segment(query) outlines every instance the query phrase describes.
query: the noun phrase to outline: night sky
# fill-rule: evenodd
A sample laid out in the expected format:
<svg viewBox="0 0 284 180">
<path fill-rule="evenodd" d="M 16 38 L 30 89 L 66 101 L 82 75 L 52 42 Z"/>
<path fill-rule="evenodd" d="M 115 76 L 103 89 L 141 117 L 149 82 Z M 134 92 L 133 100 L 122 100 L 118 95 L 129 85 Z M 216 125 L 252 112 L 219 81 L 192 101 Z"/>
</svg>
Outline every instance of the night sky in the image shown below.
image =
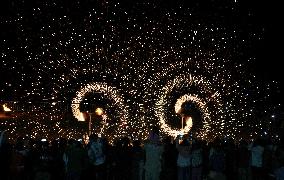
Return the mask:
<svg viewBox="0 0 284 180">
<path fill-rule="evenodd" d="M 75 1 L 48 1 L 44 0 L 32 1 L 1 1 L 0 12 L 0 42 L 1 63 L 0 72 L 0 102 L 14 111 L 27 114 L 1 121 L 1 127 L 16 135 L 22 129 L 33 137 L 44 135 L 50 137 L 55 133 L 59 136 L 78 137 L 85 131 L 84 125 L 77 122 L 86 119 L 86 113 L 101 106 L 106 112 L 100 121 L 106 120 L 108 124 L 100 124 L 93 129 L 112 139 L 131 131 L 132 138 L 145 137 L 150 126 L 159 124 L 163 134 L 174 136 L 180 131 L 180 110 L 186 111 L 188 115 L 193 117 L 193 128 L 201 139 L 218 136 L 253 137 L 264 132 L 273 132 L 272 124 L 279 124 L 283 110 L 283 84 L 281 60 L 282 34 L 281 34 L 279 5 L 261 1 L 232 0 L 228 1 L 214 0 L 199 1 L 195 0 L 190 2 L 179 0 L 170 2 L 161 0 L 147 1 L 105 1 L 101 0 Z"/>
<path fill-rule="evenodd" d="M 279 4 L 275 3 L 270 3 L 261 1 L 258 3 L 253 3 L 255 7 L 253 8 L 256 13 L 256 18 L 257 22 L 261 23 L 265 29 L 264 40 L 261 44 L 256 44 L 257 52 L 256 72 L 257 72 L 260 78 L 271 80 L 275 80 L 280 81 L 283 88 L 283 78 L 281 75 L 281 55 L 280 57 L 281 51 L 281 43 L 283 39 L 283 27 L 279 26 L 280 18 L 281 17 L 279 8 Z"/>
</svg>

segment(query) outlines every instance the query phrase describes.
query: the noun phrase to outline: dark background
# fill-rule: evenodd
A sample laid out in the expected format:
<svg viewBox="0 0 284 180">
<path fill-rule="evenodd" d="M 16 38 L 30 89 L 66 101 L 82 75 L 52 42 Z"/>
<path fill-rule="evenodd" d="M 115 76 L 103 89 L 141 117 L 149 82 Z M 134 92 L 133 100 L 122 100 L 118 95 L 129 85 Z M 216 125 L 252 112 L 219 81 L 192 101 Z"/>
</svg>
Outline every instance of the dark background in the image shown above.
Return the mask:
<svg viewBox="0 0 284 180">
<path fill-rule="evenodd" d="M 283 26 L 281 25 L 280 4 L 274 1 L 252 1 L 251 5 L 253 6 L 253 10 L 257 13 L 256 14 L 257 21 L 263 24 L 265 29 L 264 39 L 263 43 L 256 45 L 257 50 L 256 57 L 257 57 L 255 65 L 256 73 L 259 79 L 266 81 L 272 81 L 274 80 L 279 83 L 279 88 L 278 93 L 273 95 L 274 100 L 282 105 L 282 111 L 283 109 L 283 102 L 284 96 L 283 92 L 284 88 L 283 63 L 283 58 L 282 54 L 283 50 Z"/>
<path fill-rule="evenodd" d="M 178 4 L 182 3 L 186 6 L 191 7 L 198 7 L 201 11 L 200 13 L 206 14 L 206 11 L 211 11 L 212 5 L 213 5 L 215 11 L 220 13 L 231 5 L 235 3 L 238 8 L 238 17 L 243 24 L 250 24 L 250 27 L 262 27 L 263 29 L 264 39 L 254 45 L 254 54 L 256 58 L 254 63 L 250 65 L 250 70 L 257 75 L 255 76 L 264 83 L 269 83 L 274 80 L 279 83 L 278 93 L 273 95 L 273 99 L 278 103 L 282 103 L 284 95 L 283 94 L 284 79 L 282 74 L 283 68 L 282 62 L 283 32 L 283 27 L 281 19 L 281 6 L 279 1 L 259 0 L 204 0 L 200 1 L 196 0 L 187 1 L 181 0 L 170 1 L 166 0 L 154 0 L 150 1 L 165 7 L 173 7 Z M 2 0 L 0 3 L 0 18 L 13 17 L 18 10 L 14 9 L 15 4 L 24 4 L 25 7 L 32 7 L 38 1 L 34 0 L 24 1 L 26 0 Z M 148 0 L 137 0 L 133 1 L 129 0 L 124 0 L 122 1 L 118 1 L 130 7 L 135 3 L 142 3 Z M 83 0 L 82 3 L 96 2 L 96 0 Z M 62 0 L 63 4 L 70 4 L 67 6 L 72 6 L 69 1 Z M 1 36 L 6 36 L 10 34 L 6 31 L 4 34 L 2 30 Z M 99 4 L 105 3 L 107 1 L 101 0 L 97 0 Z M 3 74 L 1 74 L 0 80 L 3 78 Z M 51 0 L 50 3 L 54 2 L 56 1 Z M 72 1 L 74 5 L 76 1 Z"/>
</svg>

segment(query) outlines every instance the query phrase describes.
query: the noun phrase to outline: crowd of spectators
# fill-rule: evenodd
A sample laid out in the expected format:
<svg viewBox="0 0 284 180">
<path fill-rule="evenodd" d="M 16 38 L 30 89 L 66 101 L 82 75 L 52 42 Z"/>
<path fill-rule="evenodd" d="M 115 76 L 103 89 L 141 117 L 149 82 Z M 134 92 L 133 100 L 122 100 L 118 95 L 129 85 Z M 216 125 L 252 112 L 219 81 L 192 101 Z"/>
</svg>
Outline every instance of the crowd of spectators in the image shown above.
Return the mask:
<svg viewBox="0 0 284 180">
<path fill-rule="evenodd" d="M 53 180 L 57 179 L 66 180 L 148 180 L 202 180 L 206 179 L 211 180 L 280 180 L 284 179 L 284 142 L 282 138 L 278 141 L 273 141 L 268 137 L 259 137 L 252 141 L 243 140 L 236 142 L 232 139 L 225 140 L 220 138 L 216 138 L 211 142 L 195 138 L 189 135 L 179 136 L 175 138 L 169 137 L 161 137 L 158 130 L 154 128 L 150 133 L 146 140 L 132 140 L 127 137 L 120 138 L 115 143 L 111 144 L 104 138 L 99 137 L 95 134 L 90 135 L 88 143 L 72 139 L 58 139 L 51 142 L 24 138 L 20 138 L 14 143 L 9 142 L 6 131 L 1 131 L 0 142 L 0 180 Z"/>
</svg>

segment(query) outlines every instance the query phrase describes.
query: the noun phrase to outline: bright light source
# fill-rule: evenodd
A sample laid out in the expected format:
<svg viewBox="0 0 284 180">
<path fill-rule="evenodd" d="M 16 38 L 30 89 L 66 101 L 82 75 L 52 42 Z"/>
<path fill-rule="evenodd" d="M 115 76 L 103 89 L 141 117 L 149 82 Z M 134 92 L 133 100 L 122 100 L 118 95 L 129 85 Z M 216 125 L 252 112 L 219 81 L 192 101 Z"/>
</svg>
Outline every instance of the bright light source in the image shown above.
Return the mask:
<svg viewBox="0 0 284 180">
<path fill-rule="evenodd" d="M 103 109 L 101 108 L 97 108 L 95 111 L 96 114 L 100 116 L 103 114 Z"/>
<path fill-rule="evenodd" d="M 83 113 L 81 111 L 78 119 L 78 121 L 85 121 L 86 118 L 85 117 Z"/>
<path fill-rule="evenodd" d="M 9 108 L 8 108 L 4 103 L 3 108 L 5 112 L 8 112 L 13 111 Z"/>
<path fill-rule="evenodd" d="M 185 119 L 186 123 L 186 127 L 187 127 L 191 128 L 193 124 L 193 122 L 192 117 L 186 117 Z"/>
</svg>

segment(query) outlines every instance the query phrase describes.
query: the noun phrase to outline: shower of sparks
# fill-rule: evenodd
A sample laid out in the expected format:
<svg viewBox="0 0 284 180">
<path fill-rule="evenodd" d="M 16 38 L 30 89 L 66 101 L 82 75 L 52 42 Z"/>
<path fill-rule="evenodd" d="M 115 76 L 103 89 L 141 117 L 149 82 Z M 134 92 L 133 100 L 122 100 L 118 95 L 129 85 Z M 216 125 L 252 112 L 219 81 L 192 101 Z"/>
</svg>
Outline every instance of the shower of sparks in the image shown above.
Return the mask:
<svg viewBox="0 0 284 180">
<path fill-rule="evenodd" d="M 67 137 L 72 138 L 82 138 L 86 131 L 82 109 L 84 103 L 100 106 L 106 111 L 102 134 L 113 140 L 127 133 L 132 139 L 146 138 L 151 126 L 159 125 L 163 135 L 175 136 L 181 132 L 186 133 L 190 128 L 181 129 L 172 122 L 180 118 L 177 113 L 181 108 L 183 103 L 189 102 L 197 108 L 200 115 L 198 119 L 193 118 L 193 125 L 199 128 L 195 131 L 200 138 L 208 139 L 218 136 L 234 137 L 245 136 L 253 137 L 267 127 L 257 116 L 267 116 L 275 107 L 271 105 L 264 106 L 275 85 L 262 85 L 247 68 L 256 60 L 251 50 L 254 43 L 263 41 L 263 32 L 261 27 L 244 31 L 238 19 L 238 0 L 224 5 L 230 13 L 227 19 L 217 7 L 215 11 L 202 16 L 199 5 L 186 6 L 181 3 L 172 7 L 162 7 L 158 2 L 131 2 L 123 3 L 103 1 L 87 1 L 88 3 L 75 2 L 66 4 L 55 1 L 42 1 L 33 5 L 15 4 L 17 10 L 10 15 L 0 19 L 0 23 L 3 27 L 0 46 L 1 64 L 1 76 L 6 74 L 1 83 L 0 98 L 13 112 L 23 112 L 13 121 L 1 121 L 1 127 L 7 128 L 15 137 L 25 133 L 34 138 L 42 136 L 49 138 Z M 242 132 L 245 126 L 248 132 Z"/>
</svg>

